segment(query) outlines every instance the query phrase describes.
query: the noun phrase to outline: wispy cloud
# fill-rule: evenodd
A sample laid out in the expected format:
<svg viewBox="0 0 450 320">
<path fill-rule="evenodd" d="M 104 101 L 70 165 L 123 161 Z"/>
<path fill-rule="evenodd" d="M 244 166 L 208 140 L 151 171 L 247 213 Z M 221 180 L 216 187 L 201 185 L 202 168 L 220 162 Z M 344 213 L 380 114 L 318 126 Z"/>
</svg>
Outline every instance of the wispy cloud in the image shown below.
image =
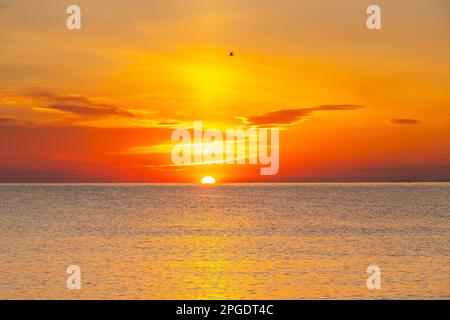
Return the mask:
<svg viewBox="0 0 450 320">
<path fill-rule="evenodd" d="M 56 110 L 81 116 L 92 117 L 105 117 L 109 116 L 128 117 L 132 118 L 135 114 L 111 104 L 100 102 L 83 96 L 75 95 L 57 95 L 47 91 L 33 91 L 23 94 L 26 96 L 37 100 L 40 105 L 38 110 Z"/>
<path fill-rule="evenodd" d="M 411 125 L 420 124 L 420 121 L 415 119 L 408 119 L 402 118 L 404 119 L 393 119 L 389 121 L 394 124 L 405 125 Z"/>
<path fill-rule="evenodd" d="M 44 108 L 61 111 L 84 116 L 114 116 L 135 117 L 132 113 L 111 105 L 98 104 L 92 105 L 84 105 L 62 104 L 57 104 L 55 105 L 49 105 Z"/>
<path fill-rule="evenodd" d="M 21 126 L 26 124 L 15 118 L 7 116 L 0 116 L 0 126 Z"/>
<path fill-rule="evenodd" d="M 357 105 L 346 104 L 342 105 L 322 105 L 309 108 L 283 109 L 274 111 L 264 114 L 245 118 L 245 122 L 249 125 L 260 126 L 270 126 L 281 125 L 283 126 L 295 124 L 303 118 L 307 116 L 317 112 L 328 111 L 341 111 L 356 110 L 364 107 Z"/>
</svg>

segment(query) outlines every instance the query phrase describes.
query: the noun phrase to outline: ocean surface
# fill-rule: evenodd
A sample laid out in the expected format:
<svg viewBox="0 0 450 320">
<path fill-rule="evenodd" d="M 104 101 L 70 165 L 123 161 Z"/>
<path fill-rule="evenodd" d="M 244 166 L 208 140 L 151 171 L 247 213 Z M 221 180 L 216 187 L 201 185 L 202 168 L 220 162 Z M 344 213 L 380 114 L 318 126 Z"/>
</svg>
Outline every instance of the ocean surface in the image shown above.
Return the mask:
<svg viewBox="0 0 450 320">
<path fill-rule="evenodd" d="M 446 183 L 384 184 L 245 184 L 209 186 L 187 185 L 0 185 L 0 299 L 309 299 L 415 299 L 450 299 L 450 184 Z M 67 268 L 70 264 L 81 267 L 81 290 L 66 289 Z M 370 264 L 381 268 L 381 289 L 370 291 L 365 283 L 369 275 L 366 271 Z"/>
</svg>

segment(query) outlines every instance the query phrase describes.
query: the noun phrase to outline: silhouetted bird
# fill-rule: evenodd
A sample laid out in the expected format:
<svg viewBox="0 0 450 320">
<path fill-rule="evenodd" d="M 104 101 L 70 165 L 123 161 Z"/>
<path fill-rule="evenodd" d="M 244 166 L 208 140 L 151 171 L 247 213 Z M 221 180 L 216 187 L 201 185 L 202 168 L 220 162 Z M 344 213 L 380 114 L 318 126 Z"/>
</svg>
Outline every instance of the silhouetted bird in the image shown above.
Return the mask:
<svg viewBox="0 0 450 320">
<path fill-rule="evenodd" d="M 229 55 L 231 57 L 235 56 L 234 55 L 234 52 L 230 52 Z"/>
</svg>

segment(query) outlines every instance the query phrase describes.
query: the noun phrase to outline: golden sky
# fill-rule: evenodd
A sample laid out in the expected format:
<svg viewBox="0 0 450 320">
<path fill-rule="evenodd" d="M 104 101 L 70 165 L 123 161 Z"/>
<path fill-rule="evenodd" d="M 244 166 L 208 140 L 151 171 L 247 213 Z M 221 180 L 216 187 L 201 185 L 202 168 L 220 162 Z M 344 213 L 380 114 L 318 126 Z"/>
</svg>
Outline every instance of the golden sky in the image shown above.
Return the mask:
<svg viewBox="0 0 450 320">
<path fill-rule="evenodd" d="M 446 0 L 416 0 L 376 1 L 382 10 L 382 30 L 370 31 L 366 28 L 366 8 L 373 2 L 361 0 L 261 0 L 257 1 L 139 0 L 78 0 L 74 1 L 44 0 L 0 0 L 0 182 L 77 182 L 82 181 L 195 182 L 205 175 L 213 175 L 220 181 L 360 181 L 405 179 L 432 180 L 450 179 L 450 3 Z M 225 129 L 248 125 L 277 127 L 281 129 L 280 173 L 272 177 L 260 177 L 258 166 L 205 165 L 185 167 L 172 167 L 168 146 L 172 129 L 192 126 L 194 120 L 202 120 L 207 128 Z M 66 30 L 67 6 L 74 3 L 81 7 L 82 30 Z"/>
</svg>

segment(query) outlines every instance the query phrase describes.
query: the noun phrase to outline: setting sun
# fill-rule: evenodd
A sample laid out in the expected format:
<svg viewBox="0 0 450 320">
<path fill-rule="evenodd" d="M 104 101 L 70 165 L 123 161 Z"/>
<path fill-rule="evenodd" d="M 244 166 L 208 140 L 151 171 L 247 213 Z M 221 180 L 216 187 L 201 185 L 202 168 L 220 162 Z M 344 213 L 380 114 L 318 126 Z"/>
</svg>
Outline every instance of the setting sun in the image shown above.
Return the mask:
<svg viewBox="0 0 450 320">
<path fill-rule="evenodd" d="M 202 178 L 201 183 L 204 184 L 215 184 L 216 182 L 216 181 L 213 177 L 209 176 L 206 176 Z"/>
</svg>

